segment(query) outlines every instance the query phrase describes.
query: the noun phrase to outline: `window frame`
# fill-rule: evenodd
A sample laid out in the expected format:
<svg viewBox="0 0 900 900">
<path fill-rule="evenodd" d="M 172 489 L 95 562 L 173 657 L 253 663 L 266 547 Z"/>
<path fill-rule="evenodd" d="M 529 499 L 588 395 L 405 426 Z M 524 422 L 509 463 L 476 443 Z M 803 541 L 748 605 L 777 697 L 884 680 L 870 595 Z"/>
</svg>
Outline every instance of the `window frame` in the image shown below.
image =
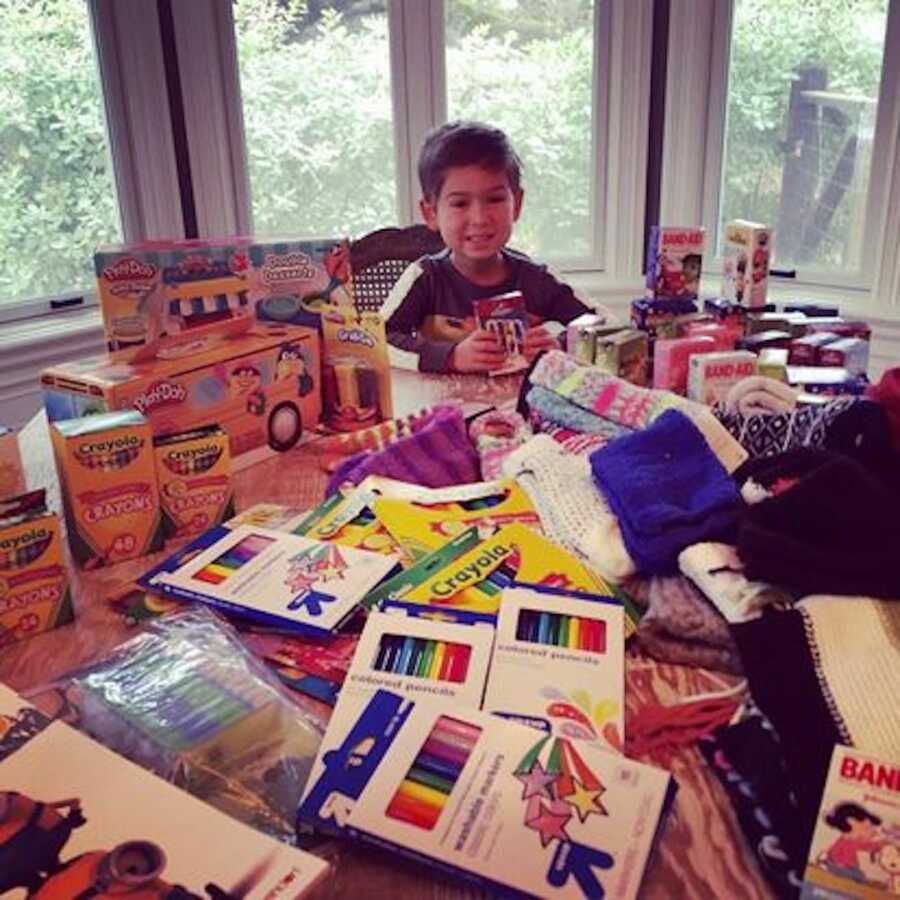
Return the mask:
<svg viewBox="0 0 900 900">
<path fill-rule="evenodd" d="M 734 0 L 671 0 L 663 174 L 662 221 L 703 224 L 709 236 L 717 236 L 722 184 L 730 54 Z M 864 222 L 863 251 L 859 272 L 846 274 L 798 267 L 796 278 L 769 278 L 773 293 L 810 291 L 849 298 L 855 307 L 884 311 L 900 304 L 900 256 L 897 249 L 896 203 L 888 202 L 900 189 L 900 0 L 889 0 L 884 54 Z M 704 276 L 709 280 L 720 278 L 722 258 L 708 251 L 704 261 Z M 692 110 L 693 115 L 675 116 L 675 109 Z"/>
</svg>

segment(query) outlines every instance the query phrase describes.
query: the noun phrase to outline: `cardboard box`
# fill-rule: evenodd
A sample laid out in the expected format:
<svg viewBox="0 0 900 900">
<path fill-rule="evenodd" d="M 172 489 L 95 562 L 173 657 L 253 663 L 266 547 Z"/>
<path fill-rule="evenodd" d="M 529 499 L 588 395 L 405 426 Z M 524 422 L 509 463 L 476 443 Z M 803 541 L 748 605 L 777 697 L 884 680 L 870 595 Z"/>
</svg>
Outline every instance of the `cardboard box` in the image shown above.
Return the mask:
<svg viewBox="0 0 900 900">
<path fill-rule="evenodd" d="M 566 352 L 581 361 L 592 365 L 594 359 L 595 337 L 597 330 L 605 327 L 606 323 L 605 316 L 593 313 L 586 313 L 569 322 L 566 328 Z"/>
<path fill-rule="evenodd" d="M 713 352 L 720 349 L 715 338 L 709 335 L 695 336 L 656 340 L 654 348 L 653 387 L 681 394 L 686 392 L 688 379 L 689 359 L 695 353 Z"/>
<path fill-rule="evenodd" d="M 231 457 L 238 469 L 273 451 L 282 452 L 296 445 L 304 433 L 312 431 L 321 417 L 319 336 L 316 331 L 304 327 L 244 320 L 240 330 L 230 334 L 208 333 L 160 348 L 158 358 L 123 361 L 100 355 L 46 369 L 41 376 L 47 415 L 50 422 L 106 411 L 137 409 L 148 417 L 157 435 L 216 423 L 229 432 Z"/>
<path fill-rule="evenodd" d="M 722 292 L 725 298 L 743 304 L 752 309 L 763 308 L 766 304 L 770 257 L 772 246 L 772 229 L 762 224 L 739 219 L 728 222 L 725 226 L 722 248 L 723 266 Z"/>
<path fill-rule="evenodd" d="M 704 229 L 695 227 L 667 226 L 652 226 L 648 247 L 646 273 L 647 296 L 657 298 L 679 298 L 694 299 L 698 298 L 704 248 Z"/>
<path fill-rule="evenodd" d="M 51 422 L 50 432 L 66 517 L 68 541 L 74 560 L 82 567 L 91 569 L 144 555 L 163 548 L 163 532 L 150 424 L 142 414 L 133 410 Z"/>
<path fill-rule="evenodd" d="M 853 374 L 843 367 L 822 366 L 808 367 L 788 366 L 787 371 L 788 383 L 801 391 L 811 394 L 840 395 L 846 394 L 858 396 L 864 395 L 868 382 L 865 376 Z"/>
<path fill-rule="evenodd" d="M 234 515 L 234 510 L 229 443 L 227 433 L 217 426 L 208 426 L 199 429 L 156 436 L 154 440 L 158 484 L 163 515 L 163 524 L 166 537 L 185 537 L 199 533 L 217 525 Z"/>
<path fill-rule="evenodd" d="M 25 477 L 16 433 L 10 428 L 0 425 L 0 500 L 24 493 L 26 489 Z"/>
<path fill-rule="evenodd" d="M 612 334 L 598 335 L 596 339 L 594 365 L 603 371 L 621 378 L 640 386 L 647 386 L 649 379 L 649 346 L 647 334 L 634 329 L 623 329 Z"/>
<path fill-rule="evenodd" d="M 793 339 L 789 347 L 789 361 L 791 365 L 817 365 L 820 349 L 830 343 L 840 339 L 837 335 L 827 332 L 817 332 Z"/>
<path fill-rule="evenodd" d="M 42 489 L 0 501 L 0 647 L 73 621 L 73 612 L 63 556 L 60 522 L 56 514 L 46 510 L 44 489 Z"/>
<path fill-rule="evenodd" d="M 737 382 L 744 378 L 757 374 L 757 359 L 755 354 L 749 351 L 739 351 L 698 354 L 691 356 L 689 364 L 688 393 L 689 399 L 709 405 L 723 401 L 730 388 Z"/>
<path fill-rule="evenodd" d="M 860 338 L 847 337 L 835 340 L 827 343 L 821 347 L 818 353 L 818 362 L 824 366 L 835 366 L 844 368 L 854 375 L 867 373 L 869 358 L 869 342 Z"/>
</svg>

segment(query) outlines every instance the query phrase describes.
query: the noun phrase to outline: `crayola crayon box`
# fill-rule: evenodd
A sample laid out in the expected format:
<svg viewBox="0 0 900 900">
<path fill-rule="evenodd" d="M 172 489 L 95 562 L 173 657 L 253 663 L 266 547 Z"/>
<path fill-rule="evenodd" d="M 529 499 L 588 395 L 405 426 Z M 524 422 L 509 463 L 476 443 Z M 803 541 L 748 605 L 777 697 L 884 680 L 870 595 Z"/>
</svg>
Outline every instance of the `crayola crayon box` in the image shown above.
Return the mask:
<svg viewBox="0 0 900 900">
<path fill-rule="evenodd" d="M 619 599 L 537 586 L 517 585 L 503 590 L 498 618 L 497 635 L 483 708 L 487 711 L 528 724 L 545 733 L 585 741 L 599 748 L 622 752 L 624 728 L 624 608 Z"/>
<path fill-rule="evenodd" d="M 484 691 L 494 634 L 494 628 L 484 623 L 470 625 L 371 611 L 368 616 L 341 693 L 370 696 L 376 689 L 383 688 L 414 697 L 430 697 L 457 702 L 480 709 Z"/>
<path fill-rule="evenodd" d="M 677 786 L 667 772 L 562 736 L 536 733 L 532 728 L 456 704 L 434 702 L 379 690 L 359 713 L 354 703 L 338 702 L 314 765 L 298 815 L 318 828 L 375 843 L 490 888 L 506 896 L 635 898 L 657 834 Z"/>
<path fill-rule="evenodd" d="M 354 611 L 364 596 L 398 566 L 392 557 L 314 540 L 265 528 L 244 525 L 234 528 L 222 526 L 212 529 L 143 575 L 138 582 L 144 588 L 179 598 L 207 603 L 229 614 L 277 629 L 320 635 L 331 633 Z"/>
<path fill-rule="evenodd" d="M 335 431 L 344 432 L 366 428 L 393 416 L 390 369 L 384 319 L 379 314 L 372 312 L 359 312 L 353 307 L 332 306 L 323 311 L 321 318 L 322 330 L 322 400 L 324 424 Z"/>
<path fill-rule="evenodd" d="M 74 560 L 83 568 L 94 568 L 147 554 L 160 549 L 164 543 L 150 423 L 136 409 L 50 423 L 50 430 L 65 512 L 69 544 Z"/>
<path fill-rule="evenodd" d="M 70 594 L 64 566 L 60 523 L 56 514 L 46 510 L 44 489 L 42 489 L 0 501 L 0 647 L 72 621 L 73 613 Z"/>
<path fill-rule="evenodd" d="M 231 482 L 229 441 L 227 433 L 218 426 L 207 426 L 192 430 L 156 436 L 153 441 L 156 458 L 156 470 L 166 536 L 179 538 L 202 532 L 221 523 L 224 519 L 234 515 L 233 492 Z"/>
</svg>

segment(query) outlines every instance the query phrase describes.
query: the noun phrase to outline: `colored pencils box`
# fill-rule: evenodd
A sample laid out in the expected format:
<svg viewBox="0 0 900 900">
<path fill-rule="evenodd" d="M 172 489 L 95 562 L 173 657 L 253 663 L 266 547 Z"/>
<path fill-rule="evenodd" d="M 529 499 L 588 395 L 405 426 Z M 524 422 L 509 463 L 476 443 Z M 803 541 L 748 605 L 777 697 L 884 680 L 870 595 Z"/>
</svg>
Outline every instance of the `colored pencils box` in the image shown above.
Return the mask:
<svg viewBox="0 0 900 900">
<path fill-rule="evenodd" d="M 481 728 L 448 716 L 440 716 L 414 759 L 406 776 L 397 789 L 387 809 L 387 815 L 426 830 L 434 829 L 481 733 Z"/>
<path fill-rule="evenodd" d="M 624 609 L 619 599 L 544 587 L 518 584 L 503 590 L 492 662 L 483 709 L 523 722 L 547 734 L 576 739 L 607 750 L 622 751 L 624 727 Z"/>
<path fill-rule="evenodd" d="M 458 701 L 475 708 L 481 706 L 494 636 L 494 628 L 486 624 L 467 625 L 405 615 L 401 613 L 385 613 L 374 611 L 369 614 L 345 681 L 343 693 L 367 696 L 380 687 L 415 696 L 431 695 Z"/>
<path fill-rule="evenodd" d="M 147 590 L 183 599 L 205 602 L 224 611 L 274 628 L 320 635 L 332 632 L 354 611 L 364 596 L 396 568 L 396 560 L 389 556 L 336 545 L 264 528 L 243 525 L 233 528 L 222 526 L 212 529 L 146 573 L 138 583 Z"/>
<path fill-rule="evenodd" d="M 407 697 L 380 689 L 361 707 L 341 694 L 311 773 L 298 815 L 321 829 L 385 846 L 503 893 L 547 897 L 635 897 L 662 818 L 676 788 L 669 773 L 561 736 L 542 734 L 520 724 L 457 705 Z"/>
</svg>

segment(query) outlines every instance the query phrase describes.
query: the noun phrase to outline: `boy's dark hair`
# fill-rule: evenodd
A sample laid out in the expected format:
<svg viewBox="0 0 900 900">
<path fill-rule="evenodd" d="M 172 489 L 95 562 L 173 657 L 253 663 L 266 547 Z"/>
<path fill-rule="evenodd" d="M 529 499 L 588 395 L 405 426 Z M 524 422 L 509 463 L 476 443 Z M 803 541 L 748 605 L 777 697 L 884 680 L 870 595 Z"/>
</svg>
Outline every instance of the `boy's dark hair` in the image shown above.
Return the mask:
<svg viewBox="0 0 900 900">
<path fill-rule="evenodd" d="M 477 122 L 469 121 L 454 121 L 438 127 L 427 135 L 419 156 L 418 173 L 423 196 L 429 202 L 435 201 L 439 196 L 448 168 L 478 165 L 491 170 L 505 171 L 511 188 L 516 193 L 520 188 L 522 164 L 504 132 L 499 129 Z"/>
<path fill-rule="evenodd" d="M 841 803 L 827 816 L 825 820 L 828 825 L 840 831 L 845 833 L 849 831 L 848 819 L 861 820 L 867 820 L 876 825 L 880 825 L 882 820 L 877 816 L 870 813 L 863 807 L 855 803 Z"/>
</svg>

